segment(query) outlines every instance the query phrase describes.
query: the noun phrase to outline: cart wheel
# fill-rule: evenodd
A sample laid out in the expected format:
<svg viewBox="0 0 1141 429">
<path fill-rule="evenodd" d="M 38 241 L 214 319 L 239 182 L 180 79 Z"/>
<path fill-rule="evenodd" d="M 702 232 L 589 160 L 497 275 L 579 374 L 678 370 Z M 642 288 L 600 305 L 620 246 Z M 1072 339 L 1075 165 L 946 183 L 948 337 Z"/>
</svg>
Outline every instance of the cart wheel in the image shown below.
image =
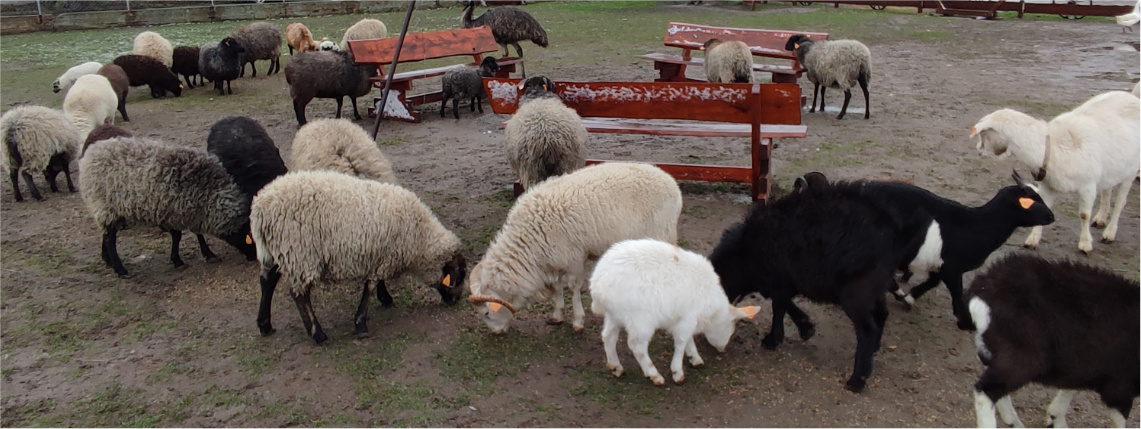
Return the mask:
<svg viewBox="0 0 1141 429">
<path fill-rule="evenodd" d="M 814 2 L 810 1 L 798 1 L 797 4 L 803 6 L 808 6 L 812 4 Z"/>
<path fill-rule="evenodd" d="M 1058 15 L 1064 19 L 1073 20 L 1079 20 L 1084 18 L 1086 16 L 1082 15 L 1070 15 L 1060 14 Z"/>
<path fill-rule="evenodd" d="M 876 10 L 884 10 L 886 7 L 886 5 L 869 5 L 871 9 Z"/>
</svg>

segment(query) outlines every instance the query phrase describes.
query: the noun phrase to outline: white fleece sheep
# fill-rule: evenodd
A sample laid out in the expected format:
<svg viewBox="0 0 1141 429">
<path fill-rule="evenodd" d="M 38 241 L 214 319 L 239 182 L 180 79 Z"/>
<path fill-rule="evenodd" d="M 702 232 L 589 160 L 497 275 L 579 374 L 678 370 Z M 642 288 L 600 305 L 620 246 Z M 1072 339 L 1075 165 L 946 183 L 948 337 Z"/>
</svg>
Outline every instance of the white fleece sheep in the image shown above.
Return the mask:
<svg viewBox="0 0 1141 429">
<path fill-rule="evenodd" d="M 820 94 L 820 110 L 824 112 L 824 90 L 829 87 L 844 90 L 845 98 L 837 119 L 843 119 L 851 97 L 851 88 L 857 85 L 861 86 L 865 99 L 865 119 L 870 118 L 870 105 L 868 87 L 872 72 L 870 50 L 863 43 L 853 40 L 814 40 L 807 36 L 798 34 L 790 37 L 786 45 L 786 50 L 794 51 L 805 70 L 808 80 L 814 84 L 814 97 L 810 112 L 815 112 L 817 89 Z"/>
<path fill-rule="evenodd" d="M 263 188 L 254 199 L 250 216 L 252 233 L 261 267 L 262 300 L 257 323 L 264 336 L 274 332 L 270 320 L 270 302 L 277 282 L 283 274 L 290 282 L 292 295 L 302 315 L 307 333 L 320 343 L 327 339 L 310 307 L 309 294 L 314 285 L 345 280 L 364 281 L 364 287 L 356 318 L 357 333 L 366 333 L 369 288 L 375 283 L 379 300 L 385 305 L 392 305 L 392 299 L 385 288 L 384 280 L 395 278 L 408 271 L 443 270 L 437 288 L 446 304 L 456 303 L 461 295 L 465 266 L 462 241 L 443 226 L 429 208 L 414 193 L 396 185 L 361 179 L 341 173 L 323 171 L 289 172 Z"/>
<path fill-rule="evenodd" d="M 1092 221 L 1095 225 L 1105 225 L 1102 242 L 1114 241 L 1119 218 L 1133 181 L 1141 167 L 1141 124 L 1138 120 L 1141 110 L 1141 100 L 1124 91 L 1112 91 L 1094 97 L 1073 110 L 1058 116 L 1048 123 L 1010 109 L 1003 109 L 985 116 L 974 126 L 971 137 L 980 136 L 976 147 L 981 153 L 1003 156 L 1008 154 L 1034 171 L 1045 169 L 1046 173 L 1039 194 L 1049 207 L 1058 194 L 1078 192 L 1079 196 L 1079 214 L 1081 226 L 1078 248 L 1088 254 L 1092 249 L 1092 239 L 1089 229 L 1093 204 L 1100 191 L 1101 204 Z M 1040 242 L 1043 227 L 1035 227 L 1025 241 L 1026 247 L 1035 248 Z M 1116 191 L 1117 198 L 1110 216 L 1110 200 Z"/>
<path fill-rule="evenodd" d="M 65 91 L 73 85 L 78 78 L 84 75 L 93 74 L 97 73 L 102 66 L 99 62 L 87 62 L 73 67 L 69 69 L 56 79 L 53 83 L 53 92 L 57 93 Z"/>
<path fill-rule="evenodd" d="M 340 44 L 340 50 L 348 50 L 347 42 L 351 40 L 358 40 L 379 39 L 387 37 L 387 30 L 384 23 L 375 19 L 364 18 L 355 23 L 346 30 Z"/>
<path fill-rule="evenodd" d="M 89 133 L 95 128 L 105 123 L 113 124 L 116 110 L 118 106 L 118 96 L 107 77 L 97 74 L 80 76 L 63 100 L 63 111 L 67 114 L 79 133 L 79 141 L 85 141 Z"/>
<path fill-rule="evenodd" d="M 0 159 L 10 175 L 16 202 L 24 200 L 19 188 L 19 176 L 23 177 L 33 197 L 38 200 L 43 199 L 32 179 L 31 172 L 43 173 L 53 192 L 57 191 L 55 178 L 59 171 L 64 172 L 69 190 L 75 192 L 75 188 L 70 176 L 69 167 L 71 159 L 76 159 L 81 141 L 75 127 L 62 111 L 41 106 L 27 105 L 14 107 L 0 116 Z"/>
<path fill-rule="evenodd" d="M 683 356 L 688 354 L 692 367 L 702 367 L 704 363 L 694 343 L 694 336 L 702 333 L 714 348 L 723 352 L 735 329 L 736 321 L 754 316 L 760 309 L 754 306 L 738 308 L 730 304 L 712 264 L 704 256 L 680 248 L 675 245 L 651 239 L 637 239 L 615 243 L 598 261 L 590 279 L 591 311 L 596 315 L 605 317 L 601 335 L 606 355 L 607 367 L 617 378 L 624 372 L 615 350 L 621 329 L 627 330 L 627 342 L 643 372 L 655 385 L 662 386 L 665 381 L 652 362 L 647 351 L 649 343 L 657 329 L 667 329 L 674 338 L 674 353 L 670 367 L 674 383 L 684 383 Z"/>
<path fill-rule="evenodd" d="M 753 83 L 753 55 L 748 45 L 740 41 L 725 41 L 711 37 L 701 48 L 705 51 L 704 66 L 708 82 L 713 83 Z"/>
<path fill-rule="evenodd" d="M 516 173 L 522 186 L 527 190 L 550 177 L 566 174 L 581 168 L 585 165 L 584 146 L 589 135 L 576 111 L 564 105 L 554 92 L 554 83 L 545 77 L 533 76 L 524 83 L 524 94 L 519 103 L 519 108 L 505 126 L 505 142 L 509 164 Z"/>
<path fill-rule="evenodd" d="M 146 56 L 157 59 L 164 65 L 169 68 L 173 65 L 173 53 L 174 47 L 169 41 L 157 33 L 152 31 L 144 31 L 136 36 L 133 43 L 133 54 Z"/>
<path fill-rule="evenodd" d="M 563 283 L 568 284 L 573 292 L 574 330 L 582 331 L 584 315 L 581 302 L 581 287 L 586 278 L 586 263 L 602 255 L 612 244 L 626 239 L 653 238 L 671 243 L 676 242 L 678 218 L 682 207 L 682 197 L 676 181 L 668 174 L 653 165 L 615 162 L 594 165 L 542 182 L 520 196 L 508 214 L 504 224 L 488 248 L 481 262 L 471 271 L 471 300 L 492 332 L 505 333 L 516 309 L 530 302 L 554 297 L 554 311 L 548 323 L 562 323 Z"/>
<path fill-rule="evenodd" d="M 346 119 L 319 119 L 308 123 L 299 129 L 293 140 L 291 156 L 291 171 L 329 170 L 386 183 L 399 184 L 390 163 L 376 144 L 361 127 Z"/>
</svg>

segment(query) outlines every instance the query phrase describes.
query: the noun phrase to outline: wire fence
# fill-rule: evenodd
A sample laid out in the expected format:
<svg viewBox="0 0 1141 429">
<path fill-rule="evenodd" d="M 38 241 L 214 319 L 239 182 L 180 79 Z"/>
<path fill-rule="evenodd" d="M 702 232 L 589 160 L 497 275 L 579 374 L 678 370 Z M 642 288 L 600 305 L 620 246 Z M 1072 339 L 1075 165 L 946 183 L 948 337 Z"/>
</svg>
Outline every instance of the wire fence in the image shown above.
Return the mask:
<svg viewBox="0 0 1141 429">
<path fill-rule="evenodd" d="M 103 11 L 127 11 L 160 8 L 225 5 L 238 4 L 249 4 L 269 2 L 274 3 L 305 1 L 313 0 L 133 0 L 82 1 L 48 0 L 0 0 L 0 15 L 10 16 L 21 15 L 56 15 L 64 13 L 92 12 Z"/>
</svg>

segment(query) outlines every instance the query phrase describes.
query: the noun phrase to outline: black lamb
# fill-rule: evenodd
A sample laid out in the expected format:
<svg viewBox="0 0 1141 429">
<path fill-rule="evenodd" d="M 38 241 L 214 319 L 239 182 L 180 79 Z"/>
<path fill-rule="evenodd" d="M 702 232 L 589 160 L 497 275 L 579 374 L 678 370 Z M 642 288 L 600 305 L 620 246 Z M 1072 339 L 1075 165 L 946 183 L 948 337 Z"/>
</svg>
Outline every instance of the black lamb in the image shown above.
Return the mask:
<svg viewBox="0 0 1141 429">
<path fill-rule="evenodd" d="M 240 54 L 245 52 L 245 48 L 234 38 L 228 37 L 219 42 L 207 43 L 200 48 L 199 65 L 199 70 L 202 77 L 213 82 L 215 89 L 219 91 L 219 95 L 226 95 L 222 84 L 225 83 L 225 89 L 232 95 L 231 81 L 238 78 L 242 68 L 240 60 Z"/>
<path fill-rule="evenodd" d="M 169 91 L 177 97 L 181 95 L 183 86 L 178 77 L 159 60 L 146 56 L 130 54 L 117 57 L 111 62 L 121 67 L 128 77 L 130 86 L 137 86 L 148 85 L 151 90 L 152 97 L 157 98 L 165 97 L 165 92 Z"/>
<path fill-rule="evenodd" d="M 344 97 L 349 96 L 352 105 L 355 119 L 362 119 L 357 109 L 356 99 L 369 93 L 372 88 L 372 83 L 369 79 L 377 74 L 376 66 L 357 66 L 350 51 L 344 51 L 313 51 L 297 53 L 287 64 L 284 73 L 290 88 L 290 93 L 299 127 L 305 125 L 307 121 L 305 114 L 306 106 L 315 98 L 335 98 L 337 102 L 336 118 L 340 118 Z"/>
<path fill-rule="evenodd" d="M 460 98 L 470 98 L 470 110 L 474 112 L 478 108 L 480 113 L 483 113 L 482 102 L 486 95 L 484 90 L 482 77 L 492 77 L 500 69 L 495 58 L 489 56 L 484 58 L 478 66 L 465 66 L 452 69 L 446 72 L 442 79 L 442 96 L 440 112 L 442 118 L 445 113 L 445 108 L 449 99 L 453 102 L 453 111 L 455 118 L 459 119 L 458 107 Z"/>
<path fill-rule="evenodd" d="M 250 203 L 259 190 L 279 176 L 285 174 L 287 170 L 276 145 L 263 126 L 251 118 L 238 116 L 221 119 L 212 126 L 207 141 L 207 150 L 218 158 L 239 188 L 247 197 L 247 203 Z"/>
<path fill-rule="evenodd" d="M 173 63 L 170 69 L 177 75 L 181 75 L 185 81 L 188 88 L 192 90 L 195 86 L 192 78 L 198 76 L 198 86 L 203 85 L 199 67 L 200 47 L 182 46 L 174 48 L 173 55 Z"/>
</svg>

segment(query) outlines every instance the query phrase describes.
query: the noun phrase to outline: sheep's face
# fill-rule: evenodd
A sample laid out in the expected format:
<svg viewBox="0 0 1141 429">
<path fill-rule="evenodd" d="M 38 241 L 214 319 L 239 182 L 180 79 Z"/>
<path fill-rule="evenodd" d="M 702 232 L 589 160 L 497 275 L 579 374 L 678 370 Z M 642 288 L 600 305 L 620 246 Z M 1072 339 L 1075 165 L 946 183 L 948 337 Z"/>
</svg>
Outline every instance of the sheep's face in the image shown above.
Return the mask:
<svg viewBox="0 0 1141 429">
<path fill-rule="evenodd" d="M 55 93 L 59 93 L 61 90 L 60 86 L 60 82 L 57 78 L 57 80 L 53 81 L 53 92 Z"/>
<path fill-rule="evenodd" d="M 242 53 L 246 51 L 245 47 L 239 42 L 235 39 L 231 37 L 227 37 L 220 42 L 220 46 L 221 46 L 233 53 Z"/>
<path fill-rule="evenodd" d="M 483 59 L 480 65 L 481 72 L 483 76 L 488 77 L 492 76 L 500 70 L 497 60 L 493 57 L 489 56 Z"/>
<path fill-rule="evenodd" d="M 476 265 L 470 273 L 469 286 L 472 296 L 468 299 L 472 301 L 481 319 L 493 334 L 502 334 L 506 333 L 514 316 L 512 308 L 497 302 L 483 301 L 478 297 L 489 297 L 499 301 L 497 297 L 484 294 L 486 281 L 494 281 L 485 272 L 485 265 L 481 263 Z"/>
<path fill-rule="evenodd" d="M 446 305 L 454 305 L 459 301 L 463 293 L 463 284 L 466 274 L 466 261 L 462 255 L 457 254 L 443 266 L 441 280 L 434 286 L 440 294 L 442 303 Z"/>
<path fill-rule="evenodd" d="M 738 308 L 728 304 L 726 311 L 719 312 L 713 319 L 707 327 L 704 334 L 708 342 L 719 352 L 724 352 L 727 345 L 732 336 L 735 331 L 736 321 L 747 318 L 752 319 L 759 311 L 759 307 L 753 306 Z"/>
<path fill-rule="evenodd" d="M 809 36 L 802 34 L 797 34 L 790 37 L 786 43 L 785 50 L 790 51 L 794 51 L 800 48 L 800 46 L 811 40 Z"/>
<path fill-rule="evenodd" d="M 224 241 L 237 249 L 250 261 L 256 260 L 256 247 L 250 233 L 250 225 L 248 223 L 236 233 L 219 236 Z"/>
</svg>

